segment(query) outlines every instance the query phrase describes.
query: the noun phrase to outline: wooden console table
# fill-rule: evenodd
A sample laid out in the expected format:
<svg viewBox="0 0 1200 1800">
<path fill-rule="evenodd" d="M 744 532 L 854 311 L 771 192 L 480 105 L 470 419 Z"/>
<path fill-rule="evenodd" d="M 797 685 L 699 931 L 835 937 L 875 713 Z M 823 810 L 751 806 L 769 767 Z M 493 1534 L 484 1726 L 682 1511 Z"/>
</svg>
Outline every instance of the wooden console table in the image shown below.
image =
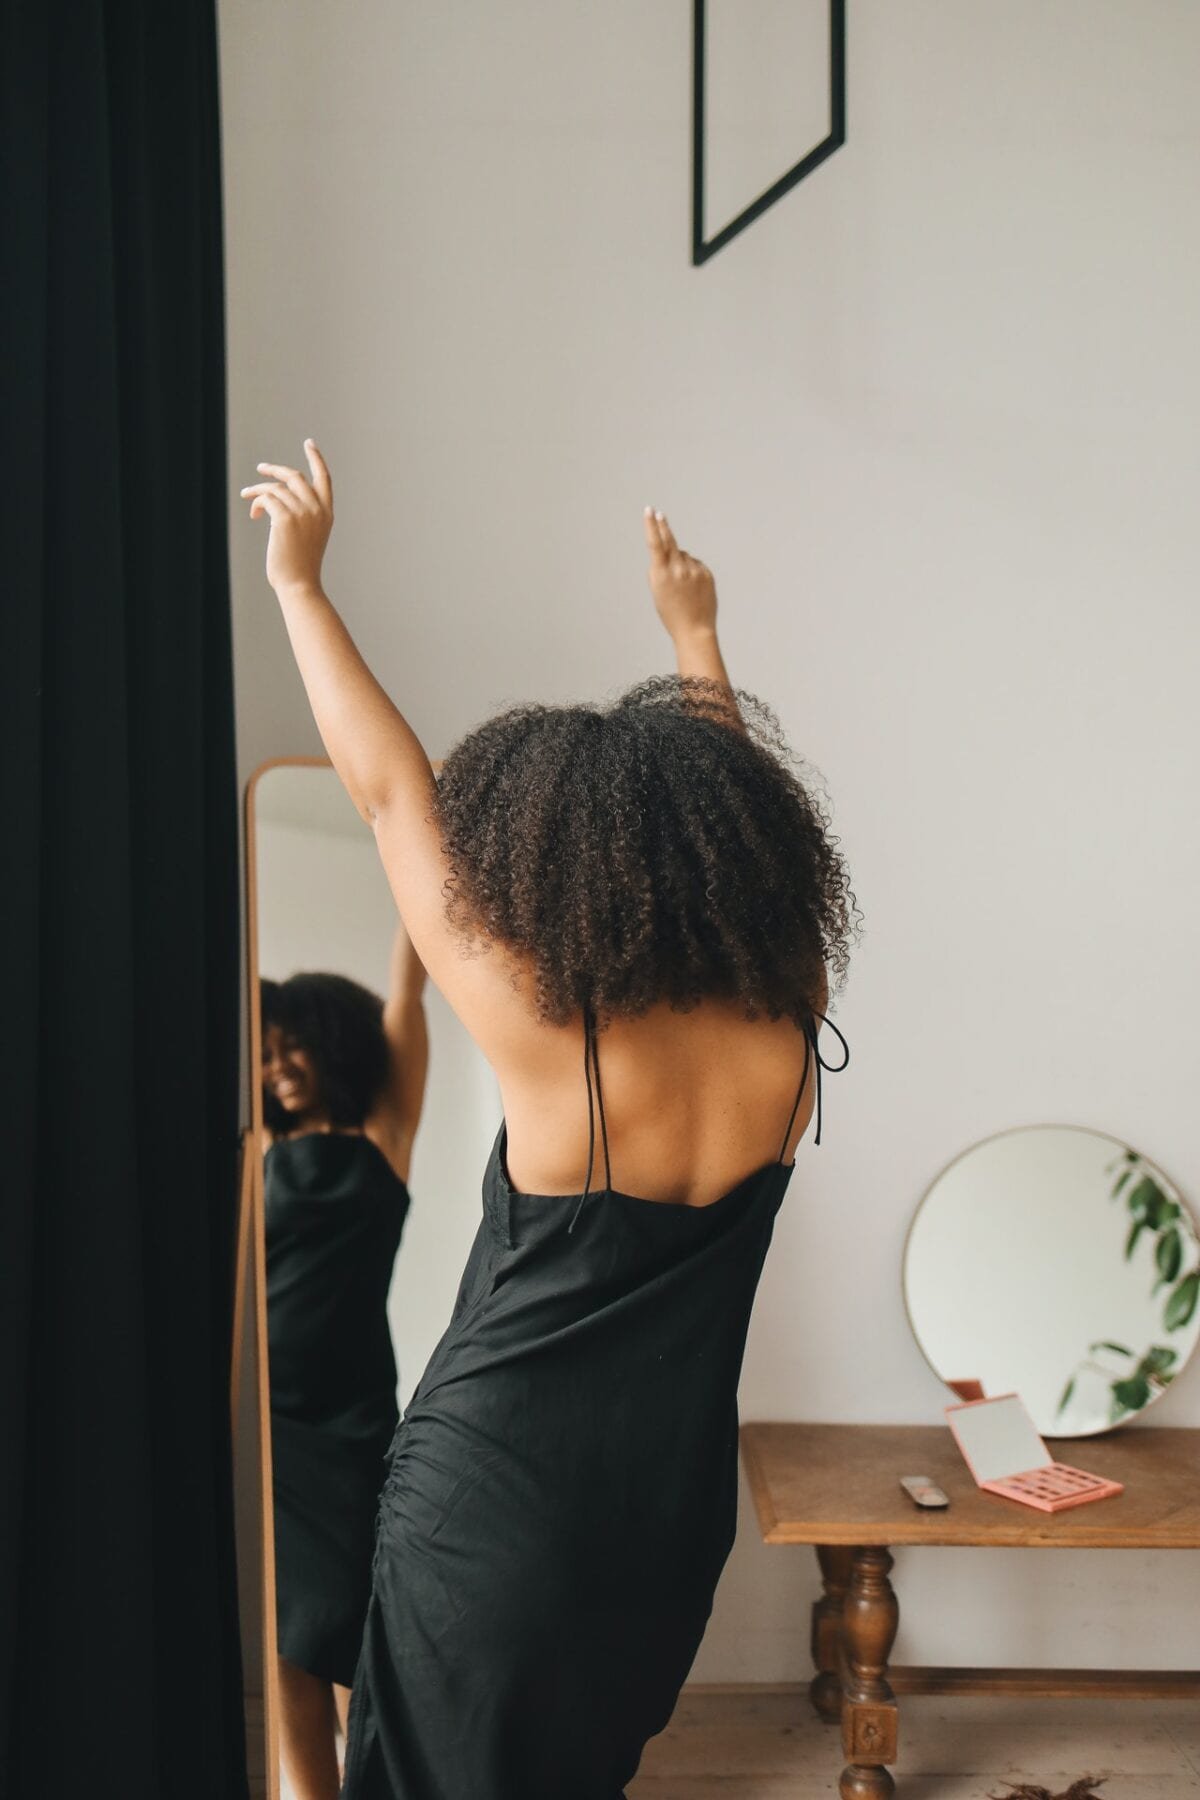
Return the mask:
<svg viewBox="0 0 1200 1800">
<path fill-rule="evenodd" d="M 841 1800 L 885 1800 L 895 1787 L 887 1766 L 897 1761 L 897 1693 L 1001 1693 L 1040 1696 L 1200 1697 L 1200 1672 L 888 1668 L 900 1612 L 889 1578 L 892 1545 L 1047 1548 L 1200 1549 L 1200 1429 L 1136 1428 L 1063 1446 L 1061 1458 L 1125 1483 L 1122 1496 L 1049 1515 L 982 1492 L 976 1487 L 947 1428 L 753 1423 L 742 1427 L 742 1453 L 765 1543 L 815 1546 L 825 1589 L 813 1609 L 811 1698 L 822 1719 L 841 1722 L 845 1766 L 840 1785 Z M 901 1475 L 926 1474 L 950 1497 L 946 1510 L 920 1511 L 898 1486 Z"/>
</svg>

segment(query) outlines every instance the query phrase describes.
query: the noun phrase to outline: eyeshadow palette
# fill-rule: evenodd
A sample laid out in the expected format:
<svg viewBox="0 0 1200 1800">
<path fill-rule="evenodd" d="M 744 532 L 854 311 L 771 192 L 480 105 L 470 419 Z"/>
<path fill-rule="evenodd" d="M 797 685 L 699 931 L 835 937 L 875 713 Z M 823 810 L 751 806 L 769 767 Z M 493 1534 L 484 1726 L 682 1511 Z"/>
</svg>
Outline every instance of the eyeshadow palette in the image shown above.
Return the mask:
<svg viewBox="0 0 1200 1800">
<path fill-rule="evenodd" d="M 1017 1394 L 970 1402 L 945 1409 L 949 1426 L 980 1489 L 1050 1514 L 1122 1493 L 1122 1483 L 1052 1460 Z"/>
</svg>

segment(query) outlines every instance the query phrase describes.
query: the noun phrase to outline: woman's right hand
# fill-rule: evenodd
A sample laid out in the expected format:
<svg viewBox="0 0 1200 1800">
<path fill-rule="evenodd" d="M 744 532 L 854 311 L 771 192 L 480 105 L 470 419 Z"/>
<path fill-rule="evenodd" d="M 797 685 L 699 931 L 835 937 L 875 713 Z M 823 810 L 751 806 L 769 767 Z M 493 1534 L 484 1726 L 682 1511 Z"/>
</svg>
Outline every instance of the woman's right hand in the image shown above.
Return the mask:
<svg viewBox="0 0 1200 1800">
<path fill-rule="evenodd" d="M 241 498 L 250 500 L 250 519 L 266 515 L 271 522 L 266 561 L 267 580 L 281 598 L 292 591 L 319 590 L 323 557 L 333 525 L 333 496 L 330 472 L 316 444 L 309 438 L 304 446 L 310 470 L 310 478 L 290 466 L 259 462 L 257 469 L 266 479 L 241 490 Z"/>
<path fill-rule="evenodd" d="M 657 612 L 674 642 L 698 634 L 715 634 L 717 604 L 714 576 L 704 564 L 679 548 L 667 520 L 661 512 L 646 507 L 644 515 L 645 536 L 650 557 L 648 577 Z"/>
</svg>

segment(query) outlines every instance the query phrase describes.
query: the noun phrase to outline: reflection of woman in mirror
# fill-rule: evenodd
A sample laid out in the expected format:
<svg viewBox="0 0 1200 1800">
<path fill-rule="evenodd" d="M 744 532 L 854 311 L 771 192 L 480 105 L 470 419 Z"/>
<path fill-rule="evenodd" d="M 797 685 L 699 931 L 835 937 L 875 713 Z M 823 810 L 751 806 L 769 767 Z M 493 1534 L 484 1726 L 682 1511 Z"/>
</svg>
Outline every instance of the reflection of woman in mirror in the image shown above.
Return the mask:
<svg viewBox="0 0 1200 1800">
<path fill-rule="evenodd" d="M 449 1326 L 404 1417 L 384 1486 L 373 1588 L 351 1715 L 344 1800 L 618 1800 L 648 1738 L 666 1725 L 699 1643 L 736 1524 L 737 1384 L 753 1297 L 797 1144 L 818 1106 L 827 969 L 842 973 L 855 920 L 853 895 L 819 803 L 801 782 L 770 711 L 731 688 L 717 640 L 715 587 L 707 568 L 680 550 L 660 513 L 645 514 L 651 593 L 675 649 L 679 678 L 646 682 L 612 705 L 521 706 L 487 722 L 452 750 L 436 786 L 424 747 L 362 660 L 319 580 L 333 509 L 327 468 L 310 443 L 310 475 L 265 463 L 247 497 L 272 523 L 266 564 L 331 762 L 375 836 L 400 911 L 426 966 L 481 1047 L 497 1075 L 506 1118 L 483 1177 L 484 1215 Z"/>
<path fill-rule="evenodd" d="M 387 1449 L 398 1422 L 395 1360 L 386 1311 L 389 1283 L 409 1203 L 407 1180 L 424 1091 L 427 1059 L 423 969 L 402 926 L 394 945 L 387 1001 L 339 974 L 307 973 L 261 984 L 267 1287 L 282 1751 L 296 1800 L 333 1800 L 340 1788 L 335 1728 L 343 1728 L 368 1605 L 376 1514 Z"/>
</svg>

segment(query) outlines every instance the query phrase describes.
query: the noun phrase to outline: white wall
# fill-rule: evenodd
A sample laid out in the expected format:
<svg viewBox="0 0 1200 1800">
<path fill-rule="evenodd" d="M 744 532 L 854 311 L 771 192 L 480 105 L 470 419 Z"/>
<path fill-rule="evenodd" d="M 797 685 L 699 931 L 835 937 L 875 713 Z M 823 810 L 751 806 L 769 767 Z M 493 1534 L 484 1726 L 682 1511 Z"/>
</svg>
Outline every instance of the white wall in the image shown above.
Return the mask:
<svg viewBox="0 0 1200 1800">
<path fill-rule="evenodd" d="M 848 146 L 700 272 L 688 265 L 689 7 L 679 3 L 467 5 L 464 0 L 227 0 L 222 8 L 233 487 L 313 432 L 331 457 L 340 499 L 327 579 L 366 653 L 435 752 L 506 699 L 597 695 L 670 663 L 643 588 L 639 509 L 652 500 L 719 572 L 728 658 L 738 680 L 766 695 L 827 778 L 869 929 L 840 1013 L 855 1063 L 828 1091 L 827 1142 L 804 1152 L 760 1296 L 743 1383 L 745 1416 L 934 1421 L 945 1397 L 912 1343 L 899 1298 L 899 1253 L 910 1212 L 935 1171 L 972 1140 L 1018 1122 L 1096 1125 L 1143 1148 L 1194 1198 L 1200 1190 L 1196 1137 L 1198 642 L 1195 471 L 1200 394 L 1200 10 L 1187 0 L 862 0 L 850 9 Z M 1164 1664 L 1193 1662 L 1200 1577 L 1194 1557 L 955 1554 L 951 1587 L 945 1555 L 901 1557 L 903 1659 Z M 809 1558 L 759 1546 L 748 1512 L 697 1673 L 704 1678 L 792 1678 L 804 1670 Z M 262 536 L 239 522 L 233 534 L 242 764 L 316 745 L 261 566 Z M 775 81 L 746 113 L 747 167 L 787 136 L 786 85 Z M 1156 1423 L 1200 1424 L 1196 1370 L 1157 1408 Z M 783 0 L 745 0 L 745 19 L 778 26 Z"/>
</svg>

